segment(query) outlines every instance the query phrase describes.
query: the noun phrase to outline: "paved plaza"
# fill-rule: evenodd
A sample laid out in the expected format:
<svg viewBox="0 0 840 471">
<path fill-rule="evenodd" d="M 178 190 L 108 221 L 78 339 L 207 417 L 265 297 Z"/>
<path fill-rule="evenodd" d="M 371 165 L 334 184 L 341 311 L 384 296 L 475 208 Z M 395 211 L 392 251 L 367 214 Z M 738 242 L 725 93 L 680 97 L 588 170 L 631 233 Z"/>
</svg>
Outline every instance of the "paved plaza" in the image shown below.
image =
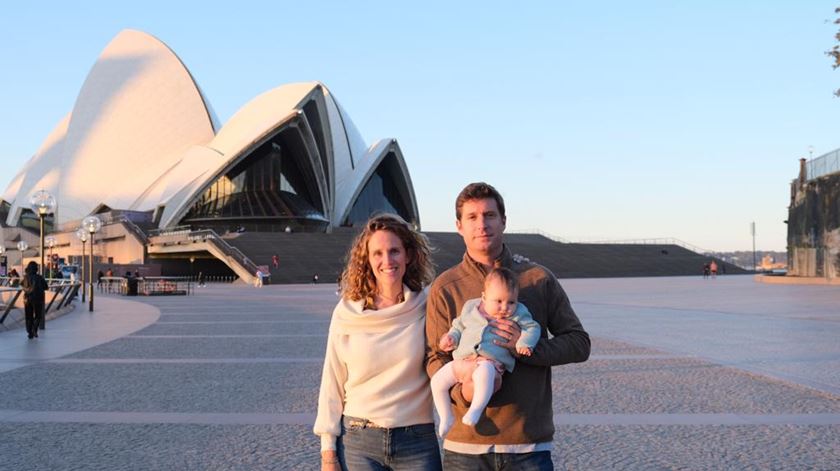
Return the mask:
<svg viewBox="0 0 840 471">
<path fill-rule="evenodd" d="M 189 297 L 126 298 L 98 296 L 95 314 L 80 305 L 74 312 L 50 323 L 40 339 L 29 341 L 22 330 L 0 334 L 0 470 L 255 470 L 318 469 L 318 441 L 311 431 L 330 315 L 336 300 L 334 285 L 293 285 L 258 288 L 239 285 L 212 285 Z M 561 280 L 594 343 L 589 362 L 554 368 L 555 462 L 558 469 L 709 469 L 840 469 L 840 288 L 829 286 L 768 285 L 753 282 L 749 276 L 704 280 L 699 277 Z"/>
</svg>

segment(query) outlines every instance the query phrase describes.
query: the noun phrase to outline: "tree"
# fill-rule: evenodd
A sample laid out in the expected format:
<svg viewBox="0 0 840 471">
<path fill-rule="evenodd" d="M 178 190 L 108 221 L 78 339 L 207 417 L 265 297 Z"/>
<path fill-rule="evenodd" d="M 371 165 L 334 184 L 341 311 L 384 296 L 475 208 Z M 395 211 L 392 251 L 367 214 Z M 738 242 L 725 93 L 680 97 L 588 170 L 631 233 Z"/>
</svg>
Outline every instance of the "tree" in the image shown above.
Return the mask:
<svg viewBox="0 0 840 471">
<path fill-rule="evenodd" d="M 826 51 L 826 55 L 832 58 L 834 62 L 832 66 L 836 70 L 840 65 L 840 44 L 839 44 L 837 44 L 828 51 Z M 836 41 L 840 43 L 840 30 L 834 36 Z M 836 25 L 840 25 L 840 17 L 839 17 L 832 22 Z M 834 10 L 835 15 L 840 15 L 840 6 Z M 834 91 L 834 96 L 840 97 L 840 89 Z"/>
</svg>

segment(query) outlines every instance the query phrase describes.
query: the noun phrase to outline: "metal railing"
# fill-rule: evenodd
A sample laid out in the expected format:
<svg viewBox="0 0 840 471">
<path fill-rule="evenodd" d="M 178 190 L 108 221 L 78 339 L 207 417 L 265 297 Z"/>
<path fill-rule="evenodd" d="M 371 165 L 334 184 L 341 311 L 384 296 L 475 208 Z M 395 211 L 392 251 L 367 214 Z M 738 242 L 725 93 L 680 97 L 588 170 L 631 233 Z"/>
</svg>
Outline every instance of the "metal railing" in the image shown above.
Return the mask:
<svg viewBox="0 0 840 471">
<path fill-rule="evenodd" d="M 223 284 L 228 284 L 236 281 L 240 278 L 235 275 L 203 275 L 201 276 L 194 274 L 187 277 L 191 280 L 200 286 L 212 283 Z"/>
<path fill-rule="evenodd" d="M 641 239 L 607 240 L 589 241 L 577 241 L 580 243 L 605 244 L 615 244 L 619 245 L 623 244 L 632 245 L 676 245 L 696 253 L 704 255 L 712 254 L 714 252 L 694 245 L 675 238 L 643 238 Z"/>
<path fill-rule="evenodd" d="M 259 267 L 254 263 L 242 252 L 237 248 L 229 244 L 223 239 L 212 229 L 205 229 L 191 232 L 189 236 L 191 240 L 195 240 L 200 237 L 203 241 L 212 243 L 218 247 L 225 255 L 232 257 L 245 268 L 250 273 L 256 273 Z"/>
<path fill-rule="evenodd" d="M 5 305 L 3 311 L 2 316 L 0 316 L 0 325 L 4 322 L 12 308 L 14 308 L 17 301 L 20 296 L 23 292 L 22 288 L 10 287 L 0 287 L 0 296 L 3 293 L 15 293 L 10 296 L 9 302 Z"/>
<path fill-rule="evenodd" d="M 201 241 L 212 244 L 226 256 L 230 257 L 243 267 L 248 273 L 257 273 L 259 267 L 237 248 L 230 245 L 223 239 L 213 229 L 204 229 L 192 231 L 186 229 L 174 228 L 166 232 L 159 232 L 149 237 L 149 243 L 165 245 L 176 243 Z"/>
<path fill-rule="evenodd" d="M 559 243 L 596 244 L 614 244 L 619 245 L 623 244 L 638 245 L 675 245 L 703 255 L 714 255 L 716 252 L 699 247 L 676 238 L 651 238 L 629 239 L 580 239 L 572 240 L 559 237 L 538 229 L 526 229 L 524 230 L 511 230 L 505 232 L 513 234 L 537 234 Z"/>
<path fill-rule="evenodd" d="M 806 163 L 806 177 L 808 180 L 812 180 L 822 176 L 828 175 L 833 173 L 840 172 L 840 148 L 811 160 Z"/>
<path fill-rule="evenodd" d="M 187 225 L 163 229 L 156 229 L 149 232 L 149 237 L 163 236 L 184 234 L 188 234 L 192 231 L 191 226 Z"/>
<path fill-rule="evenodd" d="M 122 223 L 127 230 L 132 233 L 144 244 L 148 243 L 148 238 L 145 232 L 137 226 L 134 222 L 127 218 L 123 217 L 123 218 L 117 222 Z"/>
<path fill-rule="evenodd" d="M 99 292 L 111 294 L 126 294 L 127 290 L 127 278 L 123 277 L 107 276 L 103 276 L 97 280 L 96 287 Z"/>
<path fill-rule="evenodd" d="M 147 296 L 162 295 L 188 295 L 193 294 L 194 290 L 193 284 L 189 277 L 145 277 L 138 280 L 138 294 Z"/>
<path fill-rule="evenodd" d="M 553 241 L 560 243 L 567 243 L 571 242 L 567 239 L 562 238 L 546 232 L 539 229 L 526 229 L 522 230 L 507 230 L 504 232 L 511 234 L 536 234 L 547 238 Z"/>
<path fill-rule="evenodd" d="M 109 294 L 130 295 L 188 295 L 194 293 L 194 289 L 192 277 L 184 276 L 150 276 L 135 278 L 137 293 L 131 293 L 129 286 L 129 278 L 121 277 L 107 277 L 102 277 L 97 284 L 97 288 L 100 292 Z"/>
<path fill-rule="evenodd" d="M 47 279 L 49 287 L 48 290 L 55 293 L 46 305 L 44 309 L 44 315 L 48 314 L 53 307 L 57 310 L 67 306 L 74 298 L 81 287 L 81 283 L 63 279 Z M 13 287 L 9 287 L 9 277 L 2 277 L 0 280 L 0 294 L 5 293 L 15 293 L 10 295 L 8 303 L 3 306 L 2 314 L 0 317 L 0 324 L 3 323 L 23 292 L 23 289 L 18 286 Z"/>
</svg>

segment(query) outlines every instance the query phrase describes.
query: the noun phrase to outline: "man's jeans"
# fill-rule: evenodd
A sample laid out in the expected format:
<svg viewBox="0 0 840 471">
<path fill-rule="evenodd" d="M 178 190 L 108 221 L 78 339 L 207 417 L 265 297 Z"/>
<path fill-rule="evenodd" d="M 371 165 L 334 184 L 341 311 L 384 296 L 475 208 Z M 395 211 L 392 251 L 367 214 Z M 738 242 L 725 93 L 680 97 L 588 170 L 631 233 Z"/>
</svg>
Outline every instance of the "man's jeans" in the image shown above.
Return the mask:
<svg viewBox="0 0 840 471">
<path fill-rule="evenodd" d="M 343 420 L 343 433 L 336 444 L 340 461 L 351 471 L 360 470 L 392 470 L 441 471 L 440 451 L 433 423 L 391 428 L 380 428 L 364 419 L 359 419 L 345 416 Z"/>
<path fill-rule="evenodd" d="M 493 453 L 474 455 L 457 453 L 444 449 L 444 468 L 448 471 L 500 471 L 504 470 L 529 471 L 553 471 L 553 465 L 550 452 L 546 451 L 527 453 Z"/>
</svg>

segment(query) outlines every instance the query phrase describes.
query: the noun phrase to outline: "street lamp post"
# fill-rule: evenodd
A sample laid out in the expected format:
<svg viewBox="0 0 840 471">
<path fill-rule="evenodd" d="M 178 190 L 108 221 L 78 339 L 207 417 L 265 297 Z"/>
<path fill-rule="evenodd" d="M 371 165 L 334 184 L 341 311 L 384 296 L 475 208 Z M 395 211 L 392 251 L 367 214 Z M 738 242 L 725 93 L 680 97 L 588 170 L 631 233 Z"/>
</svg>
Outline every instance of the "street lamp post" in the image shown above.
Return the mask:
<svg viewBox="0 0 840 471">
<path fill-rule="evenodd" d="M 29 247 L 28 243 L 26 241 L 22 240 L 17 243 L 17 247 L 20 253 L 21 261 L 21 266 L 25 271 L 25 267 L 23 266 L 24 260 L 24 253 Z"/>
<path fill-rule="evenodd" d="M 756 252 L 755 243 L 756 230 L 755 227 L 755 222 L 752 222 L 750 227 L 751 227 L 752 242 L 753 260 L 753 271 L 756 272 L 758 271 L 757 268 Z"/>
<path fill-rule="evenodd" d="M 80 267 L 81 272 L 82 286 L 82 293 L 81 300 L 84 304 L 85 300 L 85 294 L 87 290 L 86 279 L 86 275 L 87 271 L 85 268 L 85 246 L 88 239 L 88 234 L 87 230 L 83 228 L 79 228 L 76 232 L 76 236 L 82 243 L 82 259 Z"/>
<path fill-rule="evenodd" d="M 90 244 L 90 258 L 88 274 L 89 284 L 89 310 L 91 313 L 94 309 L 94 298 L 93 275 L 94 243 L 94 234 L 100 230 L 102 226 L 101 220 L 94 214 L 83 219 L 82 224 L 82 228 L 86 230 L 89 234 Z"/>
<path fill-rule="evenodd" d="M 40 251 L 41 263 L 40 268 L 42 276 L 45 272 L 44 257 L 45 235 L 45 217 L 49 214 L 55 213 L 56 205 L 56 199 L 49 193 L 42 189 L 33 194 L 30 198 L 30 208 L 39 216 L 40 224 Z"/>
<path fill-rule="evenodd" d="M 48 273 L 54 278 L 54 271 L 53 273 L 54 268 L 53 259 L 53 249 L 56 244 L 56 240 L 54 236 L 47 236 L 44 240 L 46 245 L 49 249 L 49 254 L 48 261 L 50 268 L 49 273 L 45 268 L 44 273 Z"/>
</svg>

